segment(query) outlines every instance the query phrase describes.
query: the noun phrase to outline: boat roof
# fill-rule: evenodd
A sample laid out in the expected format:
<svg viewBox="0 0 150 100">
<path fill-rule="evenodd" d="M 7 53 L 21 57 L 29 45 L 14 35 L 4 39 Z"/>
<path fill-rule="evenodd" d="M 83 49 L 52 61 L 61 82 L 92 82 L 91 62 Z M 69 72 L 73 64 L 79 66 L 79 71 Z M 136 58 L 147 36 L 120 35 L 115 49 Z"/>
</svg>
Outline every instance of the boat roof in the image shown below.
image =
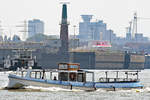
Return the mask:
<svg viewBox="0 0 150 100">
<path fill-rule="evenodd" d="M 45 70 L 39 69 L 32 69 L 29 71 L 34 72 L 43 72 L 41 71 L 50 72 L 65 72 L 74 73 L 72 72 L 77 73 L 86 73 L 84 72 L 89 73 L 95 73 L 93 71 L 83 70 L 65 70 L 51 69 L 43 69 Z M 27 71 L 29 69 L 25 70 L 21 70 L 23 71 Z"/>
<path fill-rule="evenodd" d="M 79 69 L 81 70 L 66 70 L 52 69 L 31 69 L 32 72 L 43 72 L 41 71 L 50 72 L 61 72 L 74 73 L 72 72 L 77 73 L 93 73 L 95 72 L 91 70 L 87 70 L 81 69 L 83 70 Z M 108 72 L 118 73 L 116 72 L 121 73 L 122 72 L 126 73 L 127 72 L 132 73 L 141 72 L 141 70 L 97 70 L 100 72 L 106 72 L 110 73 Z M 26 71 L 29 69 L 24 69 L 26 70 L 22 70 L 22 71 Z"/>
<path fill-rule="evenodd" d="M 107 71 L 103 71 L 106 72 L 141 72 L 141 70 L 105 70 Z"/>
<path fill-rule="evenodd" d="M 100 72 L 141 72 L 141 70 L 97 70 Z M 93 71 L 95 70 L 90 70 Z"/>
</svg>

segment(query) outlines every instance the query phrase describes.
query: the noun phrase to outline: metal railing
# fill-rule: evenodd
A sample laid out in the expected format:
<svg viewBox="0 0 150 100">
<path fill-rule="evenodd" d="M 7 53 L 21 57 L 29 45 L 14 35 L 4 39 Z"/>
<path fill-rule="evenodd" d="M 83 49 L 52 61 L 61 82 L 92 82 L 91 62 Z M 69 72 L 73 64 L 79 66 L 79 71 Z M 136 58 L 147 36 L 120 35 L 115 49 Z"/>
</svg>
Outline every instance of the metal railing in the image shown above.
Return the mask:
<svg viewBox="0 0 150 100">
<path fill-rule="evenodd" d="M 109 78 L 101 77 L 100 79 L 99 77 L 99 82 L 111 82 L 109 83 L 114 82 L 136 82 L 140 80 L 136 78 Z"/>
</svg>

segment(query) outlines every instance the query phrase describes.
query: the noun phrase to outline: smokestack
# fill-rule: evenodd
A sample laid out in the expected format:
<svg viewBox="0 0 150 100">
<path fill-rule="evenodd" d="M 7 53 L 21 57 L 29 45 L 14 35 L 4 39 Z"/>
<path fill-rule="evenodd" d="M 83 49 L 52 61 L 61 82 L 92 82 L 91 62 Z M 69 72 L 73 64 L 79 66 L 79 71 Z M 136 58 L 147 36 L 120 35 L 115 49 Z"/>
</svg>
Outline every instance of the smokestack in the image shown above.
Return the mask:
<svg viewBox="0 0 150 100">
<path fill-rule="evenodd" d="M 68 29 L 67 16 L 67 4 L 63 4 L 62 9 L 62 14 L 61 25 L 60 23 L 61 27 L 60 32 L 60 37 L 61 43 L 60 52 L 64 54 L 64 53 L 68 53 Z"/>
</svg>

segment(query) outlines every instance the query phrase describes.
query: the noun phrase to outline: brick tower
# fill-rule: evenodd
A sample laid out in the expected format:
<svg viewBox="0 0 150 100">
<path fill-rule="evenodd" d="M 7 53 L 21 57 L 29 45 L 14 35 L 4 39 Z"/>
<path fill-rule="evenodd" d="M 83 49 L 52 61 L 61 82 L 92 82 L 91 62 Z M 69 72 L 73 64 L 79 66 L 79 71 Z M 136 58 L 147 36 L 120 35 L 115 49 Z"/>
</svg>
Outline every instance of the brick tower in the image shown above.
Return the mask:
<svg viewBox="0 0 150 100">
<path fill-rule="evenodd" d="M 68 48 L 69 50 L 68 45 L 68 28 L 67 15 L 67 4 L 63 4 L 62 11 L 62 17 L 61 22 L 60 26 L 61 24 L 60 35 L 61 45 L 60 49 L 60 53 L 66 54 L 67 52 L 68 54 Z"/>
</svg>

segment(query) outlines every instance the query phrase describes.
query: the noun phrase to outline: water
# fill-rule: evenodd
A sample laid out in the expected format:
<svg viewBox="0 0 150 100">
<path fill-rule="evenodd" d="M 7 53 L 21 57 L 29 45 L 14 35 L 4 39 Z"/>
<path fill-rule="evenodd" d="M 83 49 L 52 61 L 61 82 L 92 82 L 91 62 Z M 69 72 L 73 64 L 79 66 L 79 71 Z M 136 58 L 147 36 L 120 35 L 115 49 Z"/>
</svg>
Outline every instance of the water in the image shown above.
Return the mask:
<svg viewBox="0 0 150 100">
<path fill-rule="evenodd" d="M 145 87 L 142 89 L 134 89 L 126 90 L 108 91 L 100 89 L 96 90 L 97 91 L 88 92 L 81 90 L 72 90 L 57 88 L 53 87 L 49 88 L 37 87 L 29 86 L 25 88 L 27 89 L 13 90 L 7 90 L 3 89 L 8 83 L 8 79 L 7 77 L 9 72 L 5 73 L 4 72 L 0 72 L 0 100 L 150 100 L 150 70 L 143 70 L 140 74 L 140 78 L 142 83 Z M 98 72 L 100 71 L 95 71 L 96 74 L 100 73 Z"/>
</svg>

